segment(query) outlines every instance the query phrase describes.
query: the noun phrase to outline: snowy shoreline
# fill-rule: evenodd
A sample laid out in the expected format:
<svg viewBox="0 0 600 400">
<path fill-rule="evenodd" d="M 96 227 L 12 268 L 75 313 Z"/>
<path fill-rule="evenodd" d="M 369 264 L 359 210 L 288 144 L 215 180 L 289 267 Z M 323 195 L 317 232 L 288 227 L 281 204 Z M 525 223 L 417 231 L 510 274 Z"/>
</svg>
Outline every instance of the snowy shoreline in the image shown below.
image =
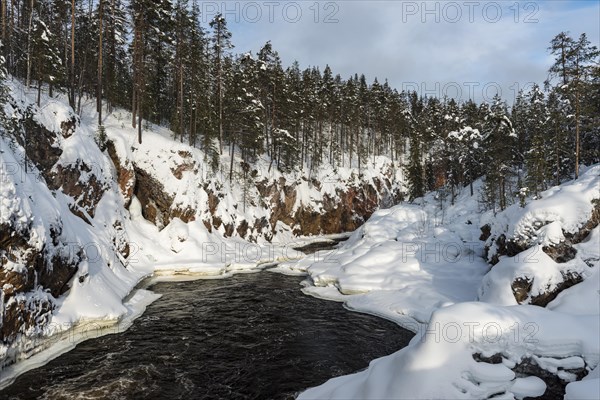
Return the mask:
<svg viewBox="0 0 600 400">
<path fill-rule="evenodd" d="M 137 318 L 142 315 L 148 305 L 158 299 L 160 295 L 144 289 L 134 289 L 128 301 L 123 303 L 128 310 L 126 314 L 116 319 L 105 319 L 83 320 L 78 322 L 73 326 L 52 336 L 37 340 L 41 344 L 31 350 L 39 349 L 28 358 L 23 359 L 5 367 L 1 370 L 0 383 L 0 391 L 9 386 L 22 374 L 44 365 L 63 354 L 72 350 L 79 344 L 87 340 L 110 334 L 120 333 L 128 329 Z"/>
<path fill-rule="evenodd" d="M 281 262 L 293 260 L 283 258 L 278 260 L 263 260 L 253 266 L 247 264 L 211 265 L 207 268 L 194 269 L 194 267 L 154 268 L 154 272 L 148 274 L 142 277 L 127 295 L 123 298 L 123 304 L 126 308 L 127 312 L 116 318 L 81 319 L 71 324 L 66 330 L 63 324 L 54 335 L 38 338 L 32 342 L 36 344 L 23 355 L 28 358 L 22 358 L 0 369 L 0 391 L 14 383 L 17 378 L 22 374 L 42 366 L 56 358 L 74 349 L 78 344 L 90 339 L 126 331 L 136 319 L 142 316 L 148 306 L 162 296 L 148 289 L 157 283 L 164 282 L 226 279 L 238 274 L 266 272 L 282 273 L 273 268 Z M 333 239 L 348 237 L 346 233 L 337 235 L 325 235 L 317 237 L 298 238 L 297 243 L 302 246 L 318 243 L 330 244 Z"/>
</svg>

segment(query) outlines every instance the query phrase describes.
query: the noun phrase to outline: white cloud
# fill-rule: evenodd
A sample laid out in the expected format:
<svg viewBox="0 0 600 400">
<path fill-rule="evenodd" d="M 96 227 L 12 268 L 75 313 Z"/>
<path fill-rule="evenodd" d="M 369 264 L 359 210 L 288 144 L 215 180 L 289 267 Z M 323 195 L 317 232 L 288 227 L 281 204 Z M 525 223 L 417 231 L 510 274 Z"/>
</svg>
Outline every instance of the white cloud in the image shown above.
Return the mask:
<svg viewBox="0 0 600 400">
<path fill-rule="evenodd" d="M 262 11 L 261 21 L 254 23 L 244 22 L 244 1 L 238 7 L 240 23 L 232 22 L 234 15 L 228 16 L 237 51 L 257 50 L 270 39 L 286 65 L 297 59 L 302 66 L 330 64 L 334 72 L 346 77 L 356 73 L 364 73 L 370 81 L 377 76 L 381 80 L 387 78 L 395 88 L 414 87 L 413 82 L 430 90 L 455 82 L 464 88 L 463 98 L 467 96 L 468 82 L 478 82 L 480 89 L 490 82 L 498 82 L 502 87 L 504 97 L 511 101 L 516 83 L 521 87 L 529 82 L 543 82 L 551 59 L 546 50 L 551 39 L 562 30 L 570 31 L 574 37 L 585 31 L 594 44 L 598 44 L 600 33 L 598 23 L 600 16 L 599 2 L 546 1 L 530 2 L 482 2 L 477 4 L 459 1 L 455 2 L 357 1 L 319 2 L 319 22 L 315 23 L 316 10 L 313 2 L 254 2 Z M 285 9 L 289 18 L 295 18 L 298 7 L 303 11 L 296 23 L 286 22 Z M 337 23 L 324 23 L 324 18 L 334 10 Z M 496 22 L 492 22 L 496 17 L 500 6 L 502 17 Z M 426 13 L 423 4 L 429 10 L 437 9 L 437 13 Z M 481 90 L 476 90 L 476 98 L 481 101 Z M 269 22 L 269 10 L 272 11 L 273 23 Z M 461 11 L 461 18 L 455 18 L 457 9 Z M 226 6 L 231 10 L 235 9 L 231 2 Z M 457 19 L 453 24 L 449 19 Z"/>
</svg>

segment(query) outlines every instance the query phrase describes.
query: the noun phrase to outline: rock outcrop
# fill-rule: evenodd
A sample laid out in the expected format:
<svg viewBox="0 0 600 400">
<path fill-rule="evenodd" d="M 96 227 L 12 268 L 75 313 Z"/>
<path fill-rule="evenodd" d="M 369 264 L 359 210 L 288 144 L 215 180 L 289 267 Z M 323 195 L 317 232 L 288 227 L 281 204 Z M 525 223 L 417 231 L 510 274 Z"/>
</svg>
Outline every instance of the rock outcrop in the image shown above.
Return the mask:
<svg viewBox="0 0 600 400">
<path fill-rule="evenodd" d="M 515 270 L 516 276 L 511 285 L 512 292 L 518 304 L 530 304 L 545 307 L 563 291 L 583 281 L 584 278 L 579 270 L 572 269 L 576 264 L 566 264 L 578 258 L 576 245 L 585 241 L 592 231 L 600 222 L 600 199 L 592 200 L 593 205 L 589 219 L 575 231 L 568 232 L 564 230 L 560 231 L 562 240 L 540 246 L 542 252 L 557 264 L 566 265 L 565 269 L 560 271 L 559 278 L 553 283 L 531 293 L 536 278 L 532 276 L 519 276 L 519 272 Z M 487 224 L 481 227 L 480 240 L 486 240 L 485 254 L 488 260 L 492 266 L 496 265 L 503 256 L 509 257 L 538 258 L 533 255 L 527 253 L 532 247 L 539 244 L 539 238 L 535 233 L 528 237 L 508 237 L 504 232 L 494 237 L 491 225 Z M 541 232 L 554 221 L 536 222 L 534 227 L 536 232 Z M 586 264 L 591 265 L 589 260 L 582 259 Z M 493 247 L 493 254 L 489 253 Z"/>
<path fill-rule="evenodd" d="M 546 385 L 546 390 L 540 398 L 551 400 L 562 400 L 565 395 L 565 389 L 567 384 L 573 381 L 580 380 L 585 377 L 588 373 L 584 360 L 579 358 L 581 366 L 576 368 L 567 368 L 557 367 L 555 372 L 543 368 L 535 357 L 526 357 L 522 359 L 511 368 L 517 378 L 535 376 L 543 380 Z M 474 360 L 490 364 L 500 364 L 507 359 L 503 354 L 499 353 L 486 357 L 476 352 L 473 356 Z M 556 361 L 560 364 L 560 358 Z"/>
<path fill-rule="evenodd" d="M 302 177 L 298 180 L 287 179 L 281 176 L 277 178 L 257 178 L 258 173 L 255 169 L 248 176 L 244 190 L 257 195 L 247 200 L 248 206 L 262 208 L 266 217 L 248 219 L 238 212 L 247 205 L 235 204 L 233 210 L 220 207 L 231 188 L 226 186 L 217 177 L 204 179 L 201 174 L 202 166 L 194 159 L 189 151 L 171 151 L 176 162 L 169 168 L 172 175 L 169 179 L 180 181 L 189 173 L 207 198 L 206 203 L 194 207 L 176 204 L 177 193 L 166 189 L 166 183 L 154 175 L 152 170 L 117 154 L 115 143 L 108 141 L 108 151 L 117 171 L 119 187 L 126 204 L 130 204 L 133 195 L 141 202 L 143 216 L 162 230 L 174 217 L 186 222 L 201 218 L 208 231 L 219 230 L 226 237 L 235 236 L 254 241 L 260 236 L 268 240 L 273 237 L 279 222 L 289 226 L 295 235 L 310 235 L 329 234 L 353 231 L 365 222 L 377 208 L 388 207 L 401 201 L 403 197 L 398 184 L 392 181 L 393 171 L 389 171 L 387 176 L 375 177 L 370 180 L 362 180 L 354 175 L 345 182 L 340 182 L 334 193 L 321 193 L 319 198 L 307 203 L 298 201 L 298 192 L 309 187 L 311 191 L 321 192 L 324 183 L 312 178 Z"/>
</svg>

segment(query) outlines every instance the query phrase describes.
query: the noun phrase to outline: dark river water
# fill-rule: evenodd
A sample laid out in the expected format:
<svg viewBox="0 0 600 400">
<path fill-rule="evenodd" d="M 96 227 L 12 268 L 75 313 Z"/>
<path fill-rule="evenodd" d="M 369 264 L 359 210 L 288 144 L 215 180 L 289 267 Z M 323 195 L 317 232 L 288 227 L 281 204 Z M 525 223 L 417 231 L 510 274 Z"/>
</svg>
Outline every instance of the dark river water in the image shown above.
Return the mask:
<svg viewBox="0 0 600 400">
<path fill-rule="evenodd" d="M 302 294 L 299 283 L 304 279 L 267 272 L 253 274 L 244 274 L 221 280 L 158 283 L 150 289 L 162 295 L 127 331 L 86 341 L 44 366 L 24 374 L 0 394 L 0 398 L 33 399 L 282 399 L 293 398 L 302 390 L 322 383 L 332 377 L 366 368 L 370 360 L 393 352 L 406 345 L 413 334 L 386 320 L 345 310 L 340 303 L 321 300 Z"/>
</svg>

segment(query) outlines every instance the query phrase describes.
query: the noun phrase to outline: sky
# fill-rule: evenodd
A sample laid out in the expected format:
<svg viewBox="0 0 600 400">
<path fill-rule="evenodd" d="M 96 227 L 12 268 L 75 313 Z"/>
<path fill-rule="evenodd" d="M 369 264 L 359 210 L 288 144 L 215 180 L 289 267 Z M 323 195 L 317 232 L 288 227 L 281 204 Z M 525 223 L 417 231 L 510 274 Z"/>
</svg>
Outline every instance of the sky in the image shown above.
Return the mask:
<svg viewBox="0 0 600 400">
<path fill-rule="evenodd" d="M 202 18 L 207 22 L 219 11 L 225 15 L 232 34 L 235 53 L 257 52 L 269 39 L 280 55 L 285 67 L 297 59 L 302 68 L 328 65 L 345 79 L 355 73 L 364 73 L 368 81 L 388 79 L 391 86 L 401 90 L 416 90 L 423 95 L 447 96 L 462 100 L 473 98 L 478 101 L 490 100 L 497 92 L 511 104 L 519 89 L 530 87 L 534 82 L 542 84 L 554 59 L 547 49 L 552 38 L 561 31 L 569 31 L 574 38 L 585 32 L 592 43 L 598 47 L 600 40 L 600 0 L 572 1 L 555 0 L 543 1 L 402 1 L 398 0 L 380 1 L 355 0 L 339 1 L 205 1 L 201 2 Z"/>
</svg>

